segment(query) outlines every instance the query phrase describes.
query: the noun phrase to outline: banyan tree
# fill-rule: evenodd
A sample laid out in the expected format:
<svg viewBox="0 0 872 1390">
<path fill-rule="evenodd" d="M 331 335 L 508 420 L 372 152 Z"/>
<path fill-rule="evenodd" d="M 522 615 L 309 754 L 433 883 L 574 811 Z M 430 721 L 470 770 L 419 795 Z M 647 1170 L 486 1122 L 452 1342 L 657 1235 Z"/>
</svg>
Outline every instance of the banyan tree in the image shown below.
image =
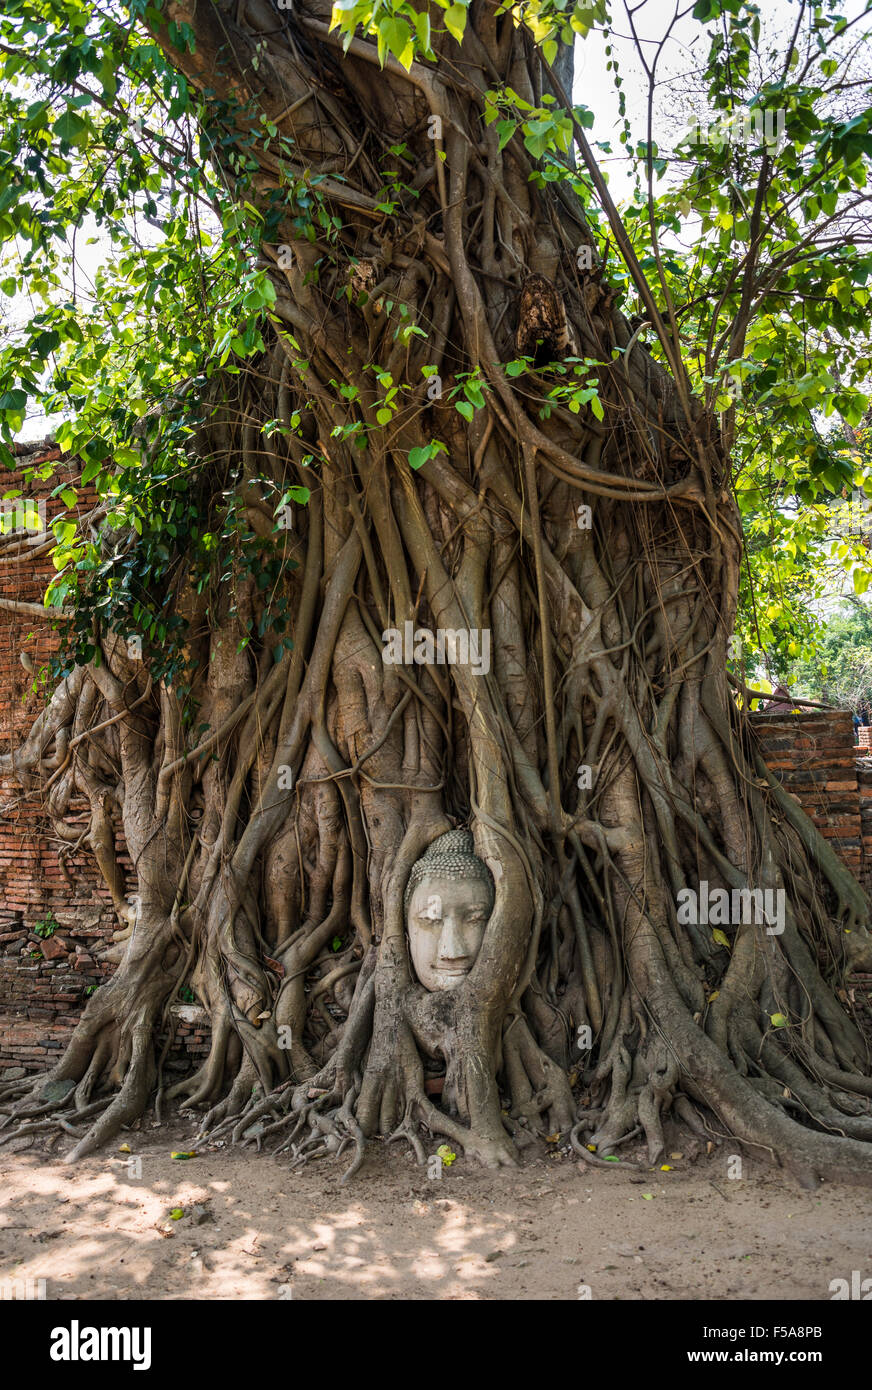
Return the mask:
<svg viewBox="0 0 872 1390">
<path fill-rule="evenodd" d="M 61 828 L 74 796 L 91 807 L 87 839 L 119 914 L 116 972 L 92 997 L 50 1076 L 6 1086 L 1 1104 L 20 1132 L 72 1130 L 71 1158 L 93 1151 L 155 1103 L 195 1112 L 200 1135 L 274 1147 L 297 1159 L 347 1149 L 342 1168 L 357 1169 L 370 1137 L 406 1139 L 421 1161 L 443 1141 L 490 1167 L 513 1163 L 529 1144 L 559 1135 L 595 1163 L 641 1133 L 651 1165 L 662 1162 L 666 1119 L 790 1169 L 801 1179 L 872 1179 L 870 1048 L 840 986 L 872 957 L 867 895 L 762 762 L 726 656 L 736 617 L 744 539 L 731 483 L 729 429 L 693 386 L 672 306 L 649 286 L 572 105 L 572 46 L 539 41 L 519 13 L 495 0 L 332 9 L 324 0 L 169 0 L 142 20 L 200 105 L 203 139 L 231 202 L 261 218 L 257 264 L 272 286 L 257 352 L 231 352 L 221 370 L 192 377 L 143 419 L 138 448 L 146 471 L 165 435 L 185 419 L 185 501 L 197 522 L 167 530 L 162 608 L 176 655 L 170 669 L 155 635 L 94 618 L 90 653 L 66 671 L 22 746 L 0 759 L 0 770 L 44 791 L 47 814 Z M 165 1070 L 170 1005 L 186 984 L 209 1013 L 212 1049 L 198 1071 L 171 1084 Z M 141 536 L 97 521 L 108 575 L 121 554 L 134 566 Z M 118 825 L 135 871 L 132 890 L 114 857 Z M 537 153 L 521 122 L 560 137 Z M 223 538 L 206 562 L 195 546 L 205 531 Z M 700 903 L 729 903 L 719 920 Z M 626 285 L 641 313 L 628 320 Z"/>
</svg>

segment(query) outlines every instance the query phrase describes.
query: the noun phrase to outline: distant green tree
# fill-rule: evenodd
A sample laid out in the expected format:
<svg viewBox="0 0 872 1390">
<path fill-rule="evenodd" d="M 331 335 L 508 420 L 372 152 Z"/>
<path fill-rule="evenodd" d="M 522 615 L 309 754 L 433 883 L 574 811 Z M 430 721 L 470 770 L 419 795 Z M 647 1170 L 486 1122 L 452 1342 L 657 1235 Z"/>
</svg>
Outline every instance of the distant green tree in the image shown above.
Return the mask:
<svg viewBox="0 0 872 1390">
<path fill-rule="evenodd" d="M 872 608 L 857 598 L 848 598 L 828 621 L 815 659 L 795 663 L 785 675 L 791 693 L 857 710 L 863 705 L 872 706 Z"/>
</svg>

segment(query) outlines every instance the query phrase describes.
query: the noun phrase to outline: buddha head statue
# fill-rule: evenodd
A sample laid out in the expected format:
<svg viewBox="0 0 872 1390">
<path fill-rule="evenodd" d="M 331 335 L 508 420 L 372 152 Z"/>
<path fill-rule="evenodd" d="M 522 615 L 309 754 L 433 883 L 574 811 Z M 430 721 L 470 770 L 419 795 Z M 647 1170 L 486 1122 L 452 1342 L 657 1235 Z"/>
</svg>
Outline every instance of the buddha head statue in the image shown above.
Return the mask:
<svg viewBox="0 0 872 1390">
<path fill-rule="evenodd" d="M 432 991 L 456 988 L 471 970 L 480 949 L 487 923 L 493 910 L 495 895 L 494 882 L 489 868 L 474 852 L 473 836 L 468 830 L 453 830 L 437 838 L 413 866 L 405 892 L 404 903 L 411 959 L 418 979 L 425 988 Z"/>
</svg>

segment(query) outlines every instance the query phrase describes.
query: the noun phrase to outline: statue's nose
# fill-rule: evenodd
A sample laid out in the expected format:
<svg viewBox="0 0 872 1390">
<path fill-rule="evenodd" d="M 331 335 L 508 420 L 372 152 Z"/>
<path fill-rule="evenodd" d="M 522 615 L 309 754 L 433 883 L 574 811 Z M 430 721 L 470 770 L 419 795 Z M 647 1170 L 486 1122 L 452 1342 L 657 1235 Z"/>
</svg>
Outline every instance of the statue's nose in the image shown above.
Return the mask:
<svg viewBox="0 0 872 1390">
<path fill-rule="evenodd" d="M 461 960 L 467 958 L 467 953 L 459 923 L 453 912 L 445 915 L 439 946 L 439 959 L 443 961 Z"/>
</svg>

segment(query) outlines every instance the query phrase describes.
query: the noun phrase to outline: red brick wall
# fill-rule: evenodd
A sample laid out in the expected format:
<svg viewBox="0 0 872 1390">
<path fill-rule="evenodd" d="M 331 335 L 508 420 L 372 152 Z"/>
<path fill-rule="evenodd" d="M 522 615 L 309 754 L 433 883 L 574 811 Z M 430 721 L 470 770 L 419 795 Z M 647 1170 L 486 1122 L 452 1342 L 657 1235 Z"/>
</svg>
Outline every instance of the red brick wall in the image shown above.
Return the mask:
<svg viewBox="0 0 872 1390">
<path fill-rule="evenodd" d="M 793 793 L 835 851 L 870 892 L 872 888 L 872 757 L 859 756 L 854 746 L 853 718 L 850 712 L 833 710 L 782 715 L 755 714 L 751 718 L 765 763 L 789 792 Z M 872 1005 L 872 975 L 853 973 L 846 992 L 840 991 L 842 1001 L 857 1003 L 865 998 Z M 869 1013 L 860 1014 L 860 1026 L 868 1031 Z"/>
<path fill-rule="evenodd" d="M 57 858 L 61 845 L 46 819 L 40 794 L 23 791 L 16 781 L 0 778 L 0 1081 L 11 1069 L 42 1070 L 63 1047 L 84 1005 L 87 991 L 110 976 L 114 967 L 94 959 L 121 924 L 92 857 L 85 847 L 66 858 L 66 875 Z M 0 754 L 20 745 L 45 702 L 44 685 L 34 692 L 34 677 L 21 665 L 20 652 L 29 654 L 38 672 L 58 646 L 46 623 L 0 608 Z M 47 526 L 66 506 L 48 496 L 61 482 L 75 483 L 80 465 L 50 445 L 19 448 L 20 471 L 0 473 L 0 499 L 16 489 L 30 499 L 45 501 Z M 0 555 L 0 598 L 40 604 L 54 570 L 49 558 L 41 557 L 18 564 L 4 563 Z M 179 1037 L 194 1054 L 207 1050 L 208 1029 L 180 1022 Z M 54 463 L 53 475 L 45 481 L 26 479 L 25 470 L 42 460 Z M 51 913 L 59 927 L 49 941 L 42 941 L 33 929 Z M 119 826 L 117 846 L 119 861 L 128 871 L 130 892 L 135 887 Z M 81 489 L 77 511 L 82 515 L 94 505 L 93 490 Z M 86 815 L 86 802 L 72 801 L 71 816 Z"/>
<path fill-rule="evenodd" d="M 0 933 L 8 930 L 16 920 L 39 920 L 49 908 L 75 926 L 98 924 L 112 932 L 112 903 L 88 854 L 81 850 L 67 861 L 74 888 L 65 879 L 58 862 L 56 837 L 46 838 L 41 796 L 24 792 L 15 781 L 0 779 Z M 59 644 L 46 623 L 0 608 L 0 754 L 20 744 L 44 704 L 44 686 L 34 691 L 34 677 L 21 665 L 20 654 L 26 652 L 39 672 Z M 29 498 L 45 502 L 47 525 L 66 508 L 60 498 L 53 500 L 48 495 L 62 482 L 76 482 L 77 462 L 62 459 L 59 450 L 43 447 L 22 458 L 21 472 L 0 474 L 0 497 L 19 489 Z M 0 598 L 40 604 L 54 570 L 48 556 L 16 563 L 0 561 Z M 55 470 L 49 479 L 26 481 L 24 468 L 41 460 L 53 461 Z M 96 501 L 90 488 L 81 492 L 78 510 L 83 515 Z M 73 802 L 72 813 L 84 813 L 84 803 Z"/>
<path fill-rule="evenodd" d="M 858 878 L 865 873 L 860 799 L 852 719 L 850 711 L 827 710 L 790 714 L 756 714 L 751 716 L 763 759 L 788 792 L 793 793 L 835 851 Z"/>
<path fill-rule="evenodd" d="M 867 889 L 872 889 L 872 756 L 856 756 L 855 764 L 857 773 L 861 824 L 861 834 L 863 850 L 863 880 Z"/>
</svg>

